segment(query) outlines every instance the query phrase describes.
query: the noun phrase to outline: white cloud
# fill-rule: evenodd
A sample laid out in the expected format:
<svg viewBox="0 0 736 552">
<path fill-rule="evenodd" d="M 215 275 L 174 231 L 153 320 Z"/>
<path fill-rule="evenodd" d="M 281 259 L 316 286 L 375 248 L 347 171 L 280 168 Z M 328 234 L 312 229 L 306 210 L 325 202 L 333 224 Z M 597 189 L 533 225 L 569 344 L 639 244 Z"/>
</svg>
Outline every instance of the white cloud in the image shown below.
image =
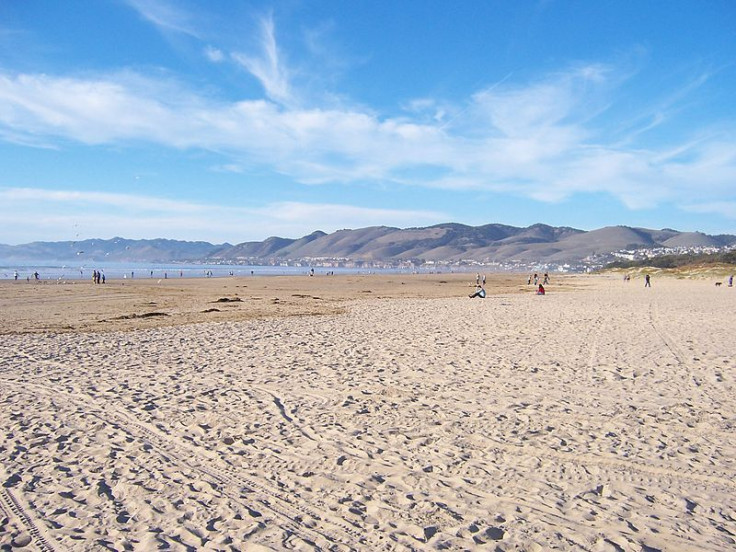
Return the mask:
<svg viewBox="0 0 736 552">
<path fill-rule="evenodd" d="M 261 20 L 261 36 L 260 40 L 261 52 L 259 56 L 236 53 L 232 54 L 233 59 L 260 81 L 268 97 L 272 100 L 282 104 L 287 104 L 294 102 L 289 81 L 289 72 L 276 42 L 274 22 L 271 16 Z"/>
<path fill-rule="evenodd" d="M 350 227 L 355 228 L 382 224 L 404 226 L 414 224 L 435 223 L 445 220 L 447 215 L 432 211 L 367 208 L 340 204 L 313 204 L 294 202 L 281 202 L 272 204 L 260 211 L 263 215 L 267 215 L 279 221 L 296 222 L 310 221 L 312 227 L 320 225 L 329 220 L 330 227 L 334 229 Z"/>
<path fill-rule="evenodd" d="M 174 145 L 176 133 L 182 129 L 181 112 L 177 113 L 173 105 L 167 105 L 157 95 L 165 90 L 157 84 L 135 77 L 133 82 L 126 82 L 126 75 L 118 75 L 112 78 L 85 79 L 57 78 L 41 75 L 19 75 L 15 78 L 0 74 L 0 124 L 8 130 L 18 135 L 38 140 L 53 136 L 89 144 L 111 143 L 117 140 L 135 139 L 162 140 Z M 171 125 L 167 129 L 161 125 Z"/>
<path fill-rule="evenodd" d="M 56 204 L 68 204 L 76 207 L 101 206 L 120 209 L 125 208 L 143 212 L 150 211 L 159 211 L 174 212 L 183 214 L 201 211 L 203 207 L 196 204 L 154 197 L 100 192 L 61 190 L 53 190 L 34 188 L 8 188 L 0 190 L 0 200 L 7 202 L 34 204 L 41 202 Z"/>
<path fill-rule="evenodd" d="M 241 165 L 233 163 L 229 163 L 227 164 L 217 165 L 210 168 L 215 172 L 224 173 L 230 173 L 241 174 L 245 172 L 245 169 Z"/>
<path fill-rule="evenodd" d="M 237 207 L 172 200 L 152 196 L 31 188 L 0 188 L 0 217 L 3 221 L 3 239 L 11 243 L 45 240 L 52 234 L 55 240 L 72 240 L 90 237 L 111 237 L 146 238 L 157 237 L 164 228 L 167 234 L 190 240 L 208 240 L 216 243 L 261 240 L 268 235 L 297 238 L 311 233 L 318 227 L 327 232 L 349 227 L 353 228 L 386 224 L 401 226 L 438 223 L 449 219 L 446 214 L 431 211 L 369 208 L 343 204 L 281 202 L 249 207 Z"/>
<path fill-rule="evenodd" d="M 223 51 L 210 45 L 208 45 L 204 50 L 205 55 L 211 62 L 216 63 L 222 63 L 225 59 L 225 55 Z"/>
<path fill-rule="evenodd" d="M 129 6 L 136 10 L 143 18 L 165 32 L 173 32 L 186 34 L 196 38 L 200 38 L 197 32 L 191 16 L 188 12 L 181 10 L 173 3 L 167 0 L 125 0 Z"/>
<path fill-rule="evenodd" d="M 639 135 L 660 123 L 658 105 L 642 129 L 629 129 L 629 140 L 612 139 L 605 129 L 596 126 L 596 118 L 607 109 L 611 87 L 620 86 L 612 68 L 599 65 L 580 66 L 524 86 L 503 82 L 476 93 L 461 107 L 426 98 L 410 102 L 400 118 L 384 117 L 361 107 L 299 107 L 294 104 L 288 76 L 276 44 L 273 20 L 263 21 L 262 56 L 240 56 L 239 61 L 263 82 L 268 98 L 225 103 L 187 89 L 184 84 L 126 72 L 89 78 L 59 77 L 36 74 L 0 75 L 0 137 L 16 143 L 64 146 L 65 141 L 118 146 L 137 142 L 158 144 L 166 147 L 209 150 L 224 156 L 216 170 L 239 171 L 244 167 L 265 166 L 302 183 L 356 182 L 509 192 L 543 201 L 556 201 L 584 192 L 608 193 L 631 208 L 652 207 L 663 201 L 683 203 L 733 198 L 736 175 L 736 142 L 730 134 L 704 133 L 672 138 L 666 147 L 633 147 Z M 447 124 L 436 119 L 439 106 L 453 117 Z M 665 101 L 669 109 L 677 102 L 671 97 Z"/>
<path fill-rule="evenodd" d="M 722 215 L 727 218 L 736 220 L 736 201 L 712 201 L 714 202 L 698 203 L 694 203 L 681 205 L 681 208 L 686 211 L 698 213 Z"/>
</svg>

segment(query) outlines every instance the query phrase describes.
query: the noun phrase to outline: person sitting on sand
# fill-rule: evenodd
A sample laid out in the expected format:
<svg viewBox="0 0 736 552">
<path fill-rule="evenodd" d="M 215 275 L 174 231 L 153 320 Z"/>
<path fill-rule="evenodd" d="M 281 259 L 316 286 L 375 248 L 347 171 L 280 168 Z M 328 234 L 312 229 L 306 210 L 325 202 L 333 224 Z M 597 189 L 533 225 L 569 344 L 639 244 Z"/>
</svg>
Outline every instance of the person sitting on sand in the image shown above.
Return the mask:
<svg viewBox="0 0 736 552">
<path fill-rule="evenodd" d="M 538 288 L 537 295 L 545 295 L 545 289 L 541 283 L 540 283 Z"/>
<path fill-rule="evenodd" d="M 481 298 L 485 298 L 486 294 L 484 288 L 479 286 L 474 293 L 470 294 L 469 297 L 472 298 L 478 297 Z"/>
</svg>

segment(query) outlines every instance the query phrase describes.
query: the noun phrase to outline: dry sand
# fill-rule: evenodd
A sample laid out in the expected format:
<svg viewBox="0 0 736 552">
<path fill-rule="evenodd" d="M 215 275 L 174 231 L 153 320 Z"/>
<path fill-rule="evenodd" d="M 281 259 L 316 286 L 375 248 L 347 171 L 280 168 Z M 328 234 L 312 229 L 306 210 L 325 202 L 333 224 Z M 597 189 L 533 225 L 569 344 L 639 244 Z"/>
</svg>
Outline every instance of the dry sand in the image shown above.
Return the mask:
<svg viewBox="0 0 736 552">
<path fill-rule="evenodd" d="M 0 335 L 10 333 L 36 333 L 80 331 L 106 332 L 217 321 L 228 321 L 275 317 L 344 313 L 345 303 L 364 298 L 424 298 L 461 297 L 474 291 L 475 274 L 456 274 L 428 275 L 411 274 L 379 275 L 237 277 L 202 279 L 121 279 L 98 285 L 86 280 L 71 280 L 67 281 L 43 280 L 35 282 L 0 280 L 0 310 L 4 315 L 0 321 Z M 495 274 L 488 277 L 488 291 L 493 294 L 531 291 L 523 275 Z M 556 280 L 557 290 L 575 289 L 581 284 L 577 278 L 561 277 Z"/>
<path fill-rule="evenodd" d="M 443 276 L 227 279 L 104 284 L 0 284 L 0 547 L 33 550 L 504 550 L 719 551 L 736 549 L 736 402 L 734 381 L 736 288 L 716 287 L 710 282 L 655 278 L 650 290 L 641 281 L 599 276 L 553 280 L 545 297 L 535 296 L 519 276 L 491 278 L 488 299 L 468 299 L 471 275 Z"/>
</svg>

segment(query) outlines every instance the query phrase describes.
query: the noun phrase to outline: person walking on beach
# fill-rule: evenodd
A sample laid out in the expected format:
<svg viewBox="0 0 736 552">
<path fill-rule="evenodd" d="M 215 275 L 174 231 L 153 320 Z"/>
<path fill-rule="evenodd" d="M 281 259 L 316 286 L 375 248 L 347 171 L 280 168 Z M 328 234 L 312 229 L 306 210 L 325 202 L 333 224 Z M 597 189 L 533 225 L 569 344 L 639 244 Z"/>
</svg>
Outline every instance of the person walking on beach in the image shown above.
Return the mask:
<svg viewBox="0 0 736 552">
<path fill-rule="evenodd" d="M 645 287 L 651 287 L 650 275 L 648 274 L 646 274 L 645 277 Z"/>
</svg>

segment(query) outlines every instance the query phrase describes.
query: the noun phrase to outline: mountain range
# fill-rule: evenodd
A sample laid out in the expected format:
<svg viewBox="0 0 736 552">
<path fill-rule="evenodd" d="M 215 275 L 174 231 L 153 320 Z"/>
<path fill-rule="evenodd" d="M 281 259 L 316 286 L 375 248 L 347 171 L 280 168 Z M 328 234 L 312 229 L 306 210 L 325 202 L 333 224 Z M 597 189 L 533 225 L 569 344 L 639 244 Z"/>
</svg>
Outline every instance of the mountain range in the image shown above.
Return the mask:
<svg viewBox="0 0 736 552">
<path fill-rule="evenodd" d="M 655 230 L 622 226 L 607 227 L 590 231 L 537 224 L 523 228 L 499 224 L 476 226 L 448 223 L 428 227 L 402 229 L 383 226 L 340 230 L 329 234 L 319 231 L 297 239 L 271 237 L 263 241 L 232 245 L 162 239 L 132 240 L 121 238 L 50 242 L 36 242 L 19 245 L 0 245 L 0 259 L 6 262 L 21 261 L 66 261 L 82 258 L 87 262 L 181 262 L 266 264 L 291 260 L 337 259 L 378 263 L 403 261 L 466 262 L 574 263 L 593 256 L 602 256 L 623 250 L 667 248 L 673 249 L 722 248 L 736 245 L 736 235 L 709 235 L 699 232 L 682 232 L 671 229 Z"/>
</svg>

